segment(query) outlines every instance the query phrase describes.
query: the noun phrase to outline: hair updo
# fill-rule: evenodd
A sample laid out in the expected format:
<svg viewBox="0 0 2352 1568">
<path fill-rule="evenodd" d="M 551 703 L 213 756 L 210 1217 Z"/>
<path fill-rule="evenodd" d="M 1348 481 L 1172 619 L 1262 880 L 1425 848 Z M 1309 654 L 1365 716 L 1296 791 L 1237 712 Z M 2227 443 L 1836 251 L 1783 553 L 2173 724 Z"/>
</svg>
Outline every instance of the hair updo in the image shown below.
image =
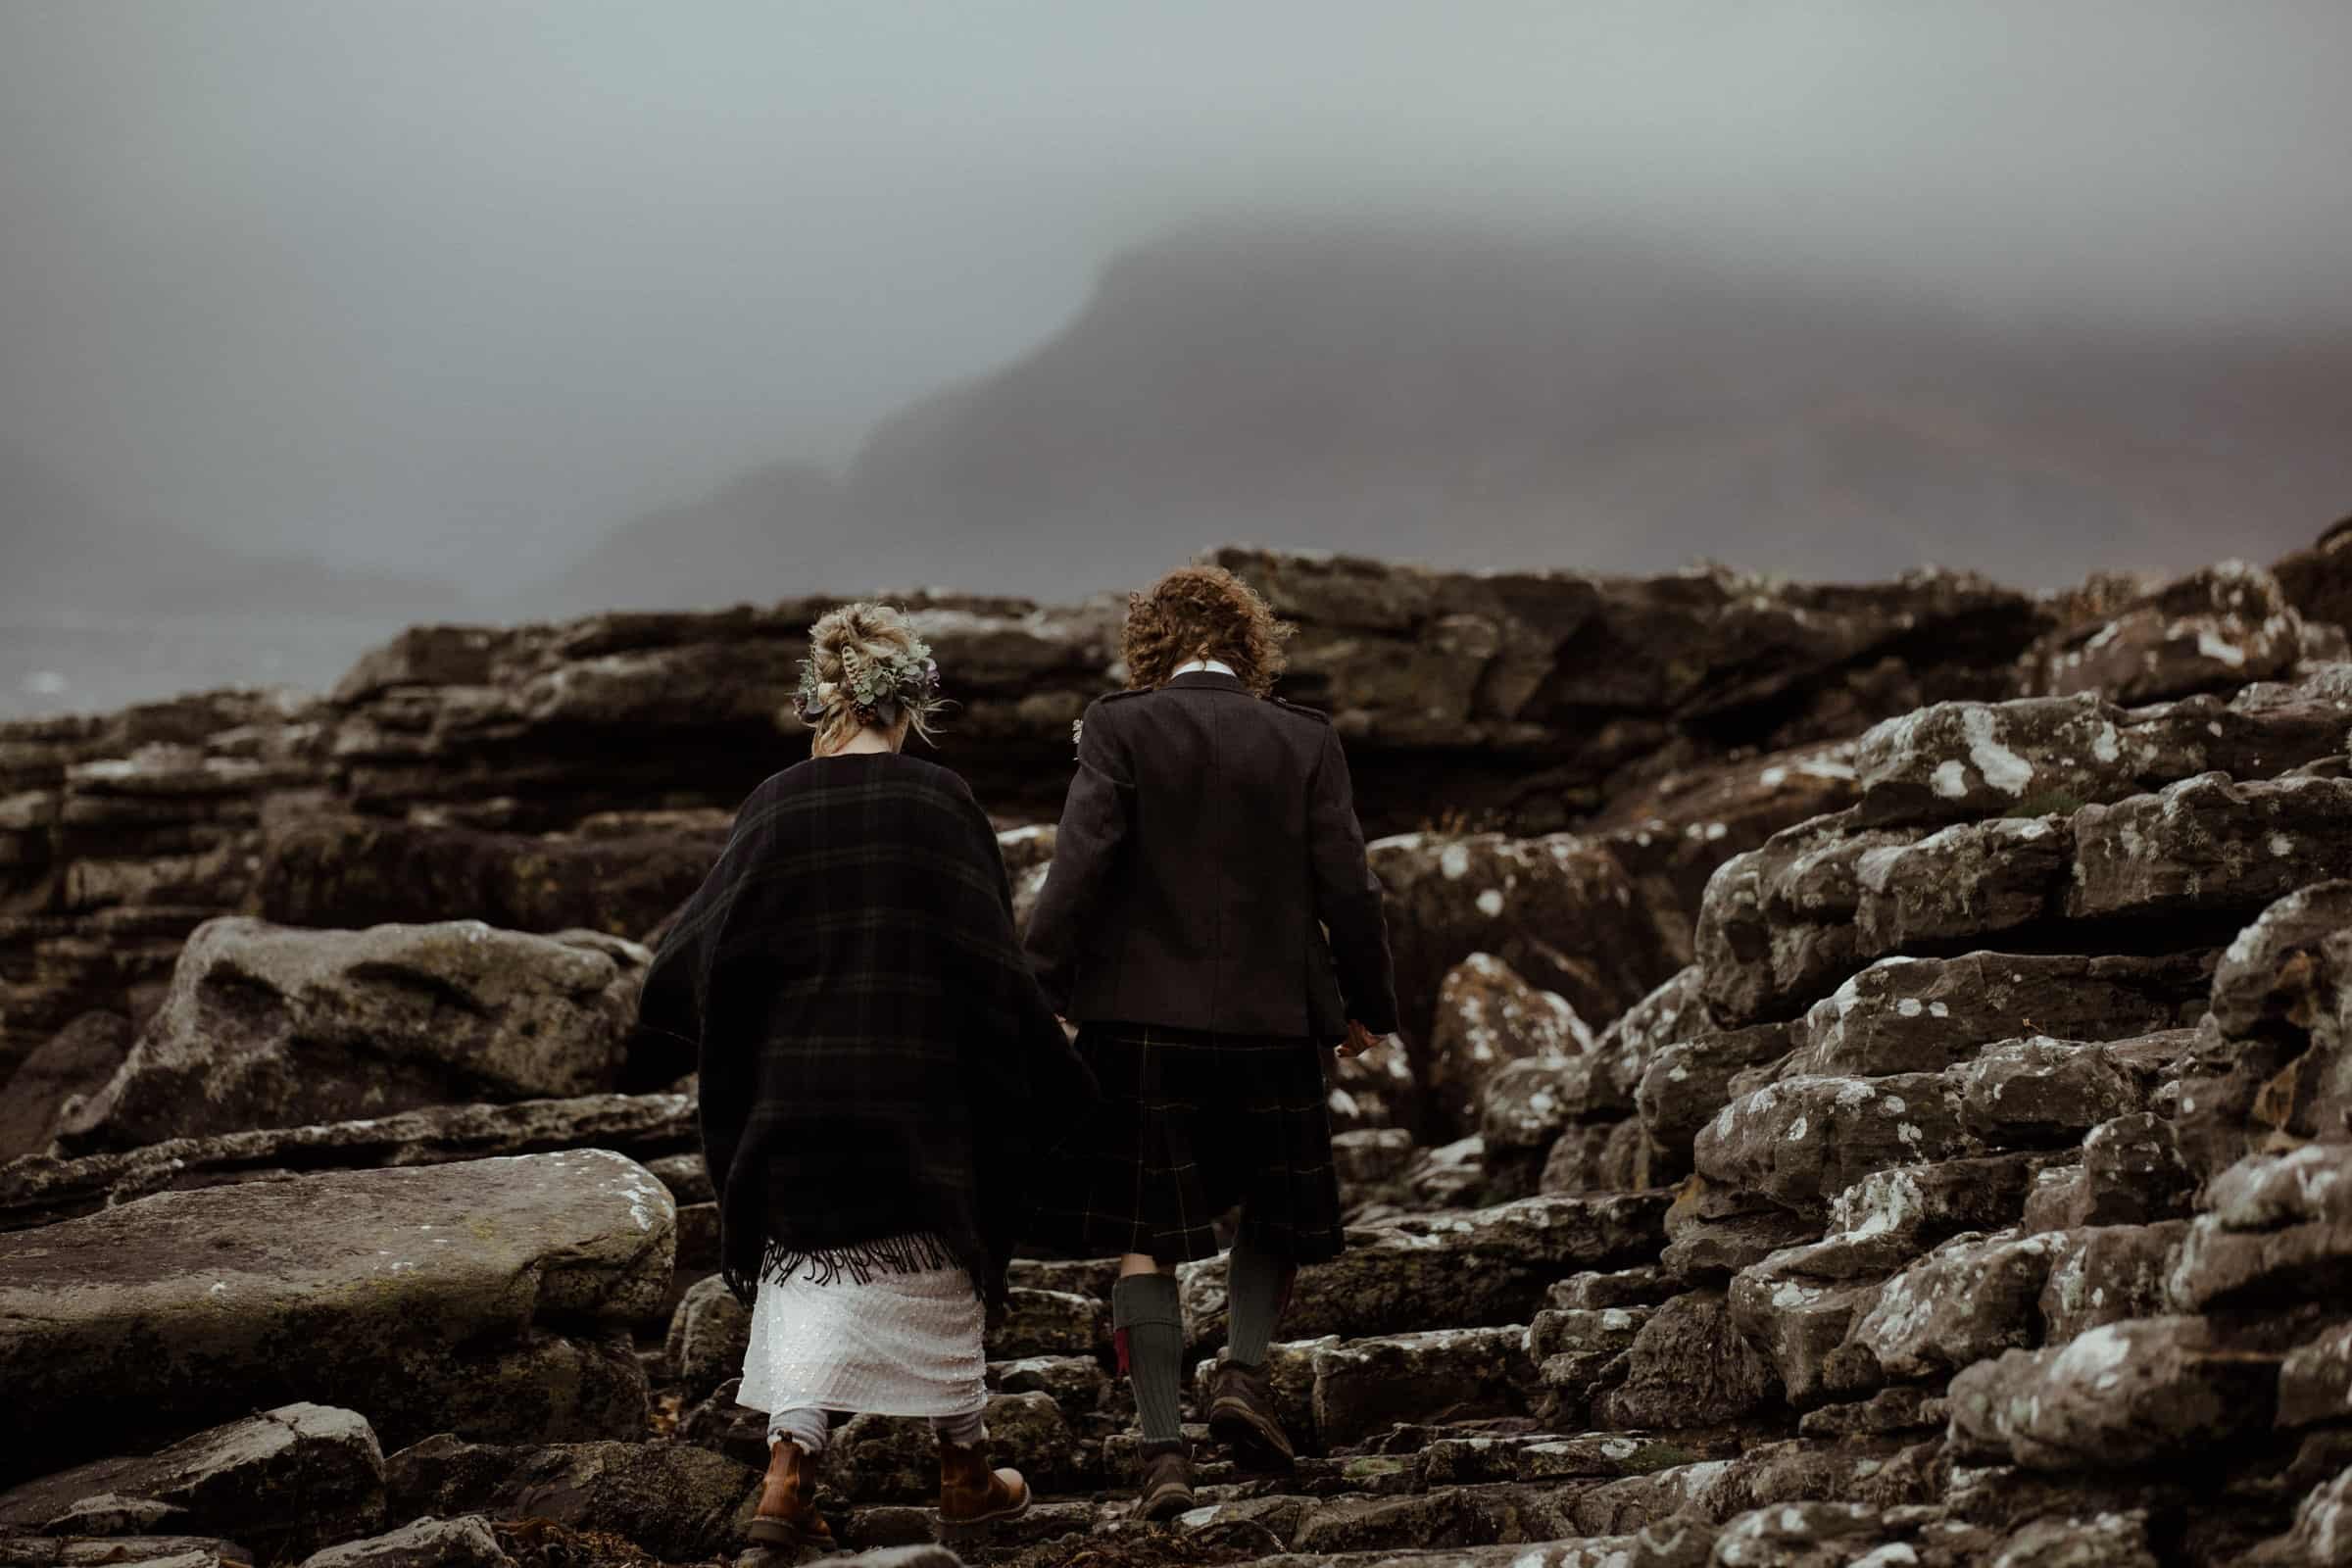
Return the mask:
<svg viewBox="0 0 2352 1568">
<path fill-rule="evenodd" d="M 903 611 L 888 605 L 864 601 L 842 605 L 819 617 L 809 630 L 809 656 L 802 662 L 802 676 L 791 710 L 813 731 L 811 756 L 829 756 L 864 725 L 893 728 L 903 720 L 927 742 L 934 739 L 931 721 L 945 705 L 939 694 L 939 673 L 929 648 Z"/>
</svg>

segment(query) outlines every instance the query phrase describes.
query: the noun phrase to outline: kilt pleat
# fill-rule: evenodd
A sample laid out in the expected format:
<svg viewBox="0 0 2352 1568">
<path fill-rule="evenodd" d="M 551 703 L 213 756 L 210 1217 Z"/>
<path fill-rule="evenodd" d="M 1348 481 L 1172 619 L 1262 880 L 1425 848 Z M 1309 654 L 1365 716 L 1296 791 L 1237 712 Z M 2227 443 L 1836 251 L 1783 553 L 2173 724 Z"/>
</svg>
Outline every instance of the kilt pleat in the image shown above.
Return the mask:
<svg viewBox="0 0 2352 1568">
<path fill-rule="evenodd" d="M 1141 1025 L 1098 1023 L 1083 1025 L 1075 1047 L 1101 1083 L 1102 1099 L 1084 1124 L 1040 1174 L 1035 1229 L 1039 1238 L 1079 1251 L 1149 1254 L 1166 1263 L 1217 1254 L 1216 1222 L 1239 1206 L 1240 1233 L 1301 1263 L 1329 1259 L 1345 1247 L 1320 1044 L 1306 1038 L 1220 1035 Z"/>
</svg>

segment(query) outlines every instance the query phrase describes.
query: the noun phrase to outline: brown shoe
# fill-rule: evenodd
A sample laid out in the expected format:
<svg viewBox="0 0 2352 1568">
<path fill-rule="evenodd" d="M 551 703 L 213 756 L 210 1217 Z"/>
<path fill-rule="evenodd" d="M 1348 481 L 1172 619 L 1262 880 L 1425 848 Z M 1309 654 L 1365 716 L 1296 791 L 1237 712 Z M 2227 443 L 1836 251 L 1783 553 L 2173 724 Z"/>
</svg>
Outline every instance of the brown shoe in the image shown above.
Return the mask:
<svg viewBox="0 0 2352 1568">
<path fill-rule="evenodd" d="M 1029 1509 L 1033 1495 L 1021 1473 L 1010 1468 L 991 1470 L 980 1449 L 940 1441 L 941 1471 L 939 1514 L 942 1543 L 984 1536 L 992 1524 L 1021 1516 Z"/>
<path fill-rule="evenodd" d="M 1250 1367 L 1221 1359 L 1210 1375 L 1210 1407 L 1207 1419 L 1212 1439 L 1233 1450 L 1237 1462 L 1246 1470 L 1289 1471 L 1295 1464 L 1295 1450 L 1274 1408 L 1268 1375 L 1262 1367 Z"/>
<path fill-rule="evenodd" d="M 1133 1517 L 1153 1522 L 1168 1521 L 1196 1506 L 1189 1453 L 1183 1443 L 1148 1445 L 1142 1452 L 1142 1485 Z"/>
<path fill-rule="evenodd" d="M 794 1551 L 811 1547 L 830 1552 L 837 1544 L 829 1527 L 813 1506 L 815 1461 L 797 1443 L 787 1438 L 773 1446 L 759 1507 L 747 1534 L 758 1545 Z"/>
</svg>

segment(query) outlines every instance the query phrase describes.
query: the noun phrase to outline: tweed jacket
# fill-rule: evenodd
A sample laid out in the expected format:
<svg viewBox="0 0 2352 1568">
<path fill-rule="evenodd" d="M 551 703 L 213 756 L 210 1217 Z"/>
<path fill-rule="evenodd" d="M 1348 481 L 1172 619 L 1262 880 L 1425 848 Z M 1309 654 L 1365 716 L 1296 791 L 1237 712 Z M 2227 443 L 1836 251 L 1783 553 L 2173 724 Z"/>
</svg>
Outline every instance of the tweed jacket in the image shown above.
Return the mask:
<svg viewBox="0 0 2352 1568">
<path fill-rule="evenodd" d="M 1179 675 L 1157 690 L 1107 695 L 1087 709 L 1051 869 L 1025 935 L 1029 956 L 1054 1008 L 1074 1021 L 1141 1024 L 1239 1035 L 1339 1038 L 1350 1017 L 1383 1034 L 1397 1026 L 1393 969 L 1378 881 L 1368 867 L 1343 747 L 1324 714 L 1252 694 L 1232 675 L 1203 671 Z"/>
<path fill-rule="evenodd" d="M 723 1276 L 747 1303 L 761 1278 L 781 1279 L 813 1262 L 823 1277 L 961 1263 L 986 1300 L 1001 1303 L 1016 1227 L 1029 1206 L 1024 1182 L 1047 1138 L 1092 1104 L 1093 1086 L 1027 968 L 1013 933 L 1008 878 L 989 821 L 958 775 L 916 758 L 880 754 L 810 759 L 768 778 L 742 805 L 725 851 L 665 936 L 642 988 L 638 1028 L 699 1063 L 701 1142 L 719 1201 Z"/>
</svg>

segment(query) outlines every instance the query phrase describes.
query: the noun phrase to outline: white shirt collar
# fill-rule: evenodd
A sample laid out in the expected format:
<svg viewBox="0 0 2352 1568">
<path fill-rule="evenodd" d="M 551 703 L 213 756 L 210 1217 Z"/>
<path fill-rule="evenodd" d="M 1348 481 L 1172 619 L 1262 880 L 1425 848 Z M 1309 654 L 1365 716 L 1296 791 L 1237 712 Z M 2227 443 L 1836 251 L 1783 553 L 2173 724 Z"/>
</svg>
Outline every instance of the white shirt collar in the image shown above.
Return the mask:
<svg viewBox="0 0 2352 1568">
<path fill-rule="evenodd" d="M 1212 659 L 1206 660 L 1197 659 L 1176 667 L 1171 673 L 1171 677 L 1189 672 L 1205 671 L 1220 673 L 1230 676 L 1236 675 L 1234 669 L 1222 661 Z"/>
</svg>

